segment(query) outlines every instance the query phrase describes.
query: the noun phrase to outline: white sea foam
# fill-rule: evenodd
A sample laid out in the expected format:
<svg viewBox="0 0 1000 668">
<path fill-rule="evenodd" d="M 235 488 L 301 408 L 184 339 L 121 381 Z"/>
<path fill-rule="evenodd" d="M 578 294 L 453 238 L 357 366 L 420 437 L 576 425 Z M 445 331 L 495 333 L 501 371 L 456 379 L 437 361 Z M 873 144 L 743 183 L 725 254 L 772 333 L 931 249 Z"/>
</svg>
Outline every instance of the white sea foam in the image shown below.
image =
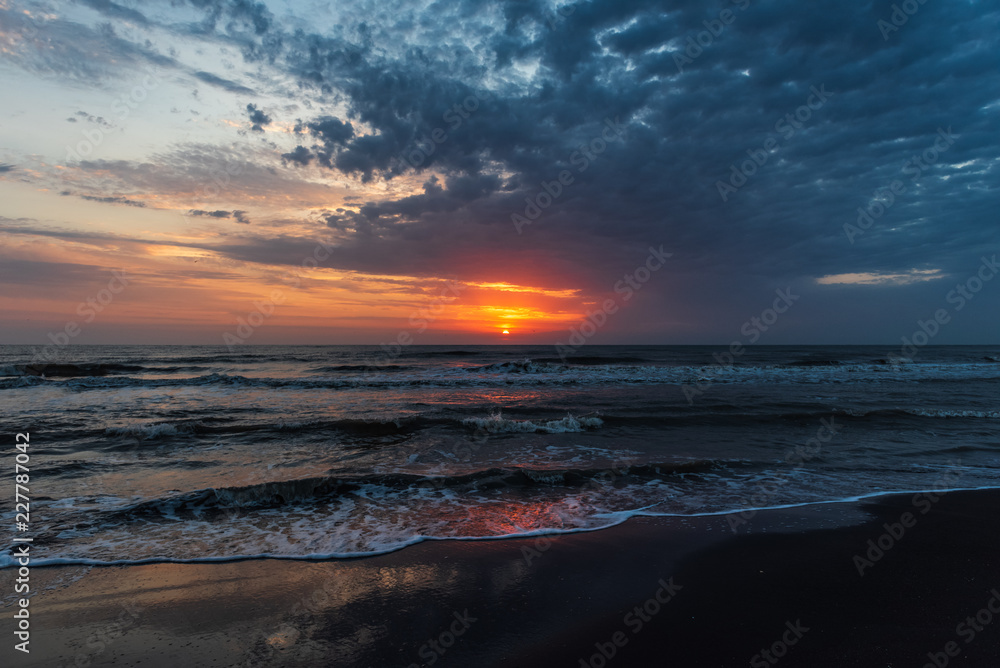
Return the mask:
<svg viewBox="0 0 1000 668">
<path fill-rule="evenodd" d="M 960 418 L 975 418 L 1000 419 L 1000 411 L 943 410 L 921 409 L 910 409 L 906 412 L 916 415 L 927 417 Z"/>
<path fill-rule="evenodd" d="M 575 433 L 598 428 L 603 425 L 603 421 L 597 417 L 576 417 L 569 415 L 561 419 L 541 422 L 536 422 L 528 420 L 514 420 L 505 418 L 498 412 L 484 418 L 469 418 L 462 420 L 462 424 L 480 429 L 492 434 L 507 433 Z"/>
<path fill-rule="evenodd" d="M 428 523 L 417 523 L 412 529 L 401 523 L 382 523 L 375 527 L 354 526 L 348 531 L 328 531 L 334 526 L 315 526 L 315 518 L 308 516 L 293 517 L 283 532 L 275 533 L 254 527 L 259 522 L 237 523 L 224 527 L 205 522 L 186 522 L 184 531 L 153 531 L 142 540 L 128 532 L 112 529 L 72 556 L 46 556 L 35 551 L 31 566 L 78 565 L 136 565 L 160 563 L 212 563 L 264 558 L 308 561 L 375 556 L 392 552 L 424 541 L 447 540 L 467 541 L 513 539 L 592 532 L 619 525 L 634 517 L 667 517 L 680 518 L 725 516 L 736 512 L 765 511 L 838 504 L 856 504 L 888 496 L 1000 489 L 996 486 L 971 487 L 899 489 L 799 502 L 752 506 L 733 506 L 718 510 L 677 512 L 656 510 L 658 503 L 630 509 L 610 509 L 590 516 L 589 521 L 566 525 L 522 526 L 516 518 L 519 509 L 502 508 L 496 513 L 488 534 L 470 534 L 455 530 L 452 522 L 443 519 Z M 214 540 L 228 550 L 223 554 L 200 551 L 206 538 Z M 0 569 L 17 567 L 17 561 L 4 552 L 0 557 Z M 572 504 L 566 504 L 562 510 L 566 518 L 574 515 Z M 378 520 L 377 516 L 366 513 L 368 520 Z M 200 536 L 193 542 L 190 536 Z"/>
</svg>

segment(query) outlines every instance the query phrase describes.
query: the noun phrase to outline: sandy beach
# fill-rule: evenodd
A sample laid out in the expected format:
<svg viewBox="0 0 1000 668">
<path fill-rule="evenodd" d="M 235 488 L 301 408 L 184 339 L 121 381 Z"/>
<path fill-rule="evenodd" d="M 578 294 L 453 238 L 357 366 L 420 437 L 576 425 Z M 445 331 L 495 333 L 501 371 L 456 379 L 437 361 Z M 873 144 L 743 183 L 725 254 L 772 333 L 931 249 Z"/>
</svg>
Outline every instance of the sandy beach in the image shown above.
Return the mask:
<svg viewBox="0 0 1000 668">
<path fill-rule="evenodd" d="M 604 531 L 543 538 L 484 541 L 427 541 L 387 555 L 338 561 L 253 560 L 200 564 L 155 564 L 121 567 L 50 567 L 33 569 L 34 585 L 42 590 L 31 603 L 33 632 L 30 657 L 3 647 L 7 666 L 470 666 L 602 666 L 606 665 L 765 666 L 923 666 L 935 657 L 940 665 L 987 666 L 1000 658 L 1000 625 L 988 607 L 1000 610 L 1000 556 L 993 527 L 1000 504 L 1000 492 L 980 491 L 916 497 L 910 495 L 760 512 L 734 536 L 727 517 L 638 518 Z M 0 578 L 13 580 L 10 568 Z"/>
</svg>

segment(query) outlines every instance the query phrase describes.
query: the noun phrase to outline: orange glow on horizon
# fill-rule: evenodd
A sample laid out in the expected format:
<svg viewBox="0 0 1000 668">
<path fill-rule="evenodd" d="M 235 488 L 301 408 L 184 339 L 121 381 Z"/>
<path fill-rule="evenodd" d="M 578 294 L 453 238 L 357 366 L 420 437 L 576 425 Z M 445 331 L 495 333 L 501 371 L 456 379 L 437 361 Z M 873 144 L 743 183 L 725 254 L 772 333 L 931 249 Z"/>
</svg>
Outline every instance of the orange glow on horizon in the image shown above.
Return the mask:
<svg viewBox="0 0 1000 668">
<path fill-rule="evenodd" d="M 418 345 L 442 336 L 491 341 L 517 339 L 521 342 L 564 332 L 581 321 L 588 296 L 574 289 L 540 287 L 545 281 L 510 276 L 506 282 L 475 282 L 424 276 L 394 275 L 231 259 L 206 241 L 208 232 L 194 228 L 176 233 L 177 244 L 169 243 L 172 236 L 164 231 L 162 244 L 146 233 L 135 239 L 116 234 L 61 240 L 34 234 L 8 235 L 0 255 L 34 261 L 95 267 L 75 282 L 73 289 L 57 296 L 38 287 L 0 297 L 8 322 L 18 322 L 17 331 L 24 340 L 44 339 L 49 331 L 61 331 L 68 322 L 75 321 L 88 333 L 77 341 L 87 343 L 116 331 L 188 332 L 192 341 L 215 342 L 260 309 L 266 316 L 251 338 L 254 343 L 286 342 L 316 336 L 332 342 L 361 342 L 391 340 L 406 331 Z M 126 289 L 91 321 L 84 322 L 77 308 L 105 288 L 114 271 L 123 271 L 130 281 Z"/>
</svg>

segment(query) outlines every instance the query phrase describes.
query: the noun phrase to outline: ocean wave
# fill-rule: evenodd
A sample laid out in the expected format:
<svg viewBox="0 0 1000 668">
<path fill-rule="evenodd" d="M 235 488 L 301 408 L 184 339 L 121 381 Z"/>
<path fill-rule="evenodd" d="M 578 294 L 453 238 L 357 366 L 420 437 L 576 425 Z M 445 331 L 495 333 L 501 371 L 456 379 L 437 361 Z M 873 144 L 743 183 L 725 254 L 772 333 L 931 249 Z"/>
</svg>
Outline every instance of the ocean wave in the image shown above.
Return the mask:
<svg viewBox="0 0 1000 668">
<path fill-rule="evenodd" d="M 69 378 L 93 376 L 103 376 L 140 371 L 145 368 L 140 365 L 115 363 L 83 363 L 79 364 L 63 363 L 31 363 L 27 364 L 14 364 L 0 366 L 0 376 L 30 376 L 52 378 Z"/>
<path fill-rule="evenodd" d="M 273 354 L 266 354 L 262 352 L 249 352 L 247 353 L 229 353 L 198 355 L 178 358 L 170 357 L 159 358 L 157 363 L 188 364 L 209 364 L 216 365 L 226 363 L 261 362 L 300 362 L 304 363 L 315 362 L 316 358 L 301 357 L 293 355 Z"/>
<path fill-rule="evenodd" d="M 208 371 L 211 367 L 200 365 L 183 365 L 181 366 L 153 366 L 143 367 L 142 370 L 151 373 L 168 373 L 189 372 Z"/>
<path fill-rule="evenodd" d="M 462 424 L 480 429 L 492 434 L 507 433 L 576 433 L 598 428 L 603 425 L 603 421 L 597 417 L 576 417 L 569 415 L 561 419 L 542 422 L 536 422 L 528 420 L 514 420 L 505 418 L 498 412 L 485 418 L 477 417 L 463 419 Z"/>
<path fill-rule="evenodd" d="M 565 358 L 539 358 L 535 360 L 537 363 L 589 366 L 600 366 L 605 365 L 609 366 L 622 365 L 649 364 L 650 360 L 644 358 L 623 356 L 569 356 Z"/>
<path fill-rule="evenodd" d="M 936 418 L 971 418 L 1000 419 L 1000 411 L 983 411 L 961 410 L 943 410 L 921 409 L 907 409 L 906 412 L 911 415 Z"/>
<path fill-rule="evenodd" d="M 0 378 L 0 389 L 16 389 L 30 387 L 43 386 L 51 382 L 39 376 L 17 376 L 12 378 Z"/>
<path fill-rule="evenodd" d="M 833 359 L 810 359 L 806 360 L 798 360 L 786 363 L 782 366 L 793 367 L 819 367 L 840 366 L 846 363 L 839 360 Z"/>
<path fill-rule="evenodd" d="M 449 350 L 447 351 L 409 351 L 403 355 L 407 357 L 424 358 L 447 357 L 458 357 L 477 356 L 483 353 L 477 351 L 455 350 Z"/>
<path fill-rule="evenodd" d="M 198 514 L 216 510 L 279 507 L 327 502 L 338 497 L 364 490 L 367 497 L 379 497 L 379 490 L 416 491 L 423 489 L 454 490 L 469 493 L 477 490 L 520 489 L 534 487 L 561 487 L 576 488 L 588 485 L 603 485 L 614 479 L 622 479 L 640 485 L 653 480 L 663 480 L 719 471 L 731 466 L 748 466 L 744 460 L 694 460 L 678 462 L 634 464 L 621 463 L 605 468 L 566 468 L 496 467 L 446 475 L 430 475 L 400 472 L 356 475 L 331 475 L 280 481 L 273 481 L 245 486 L 201 489 L 172 497 L 147 500 L 117 509 L 111 512 L 133 516 L 152 516 L 179 517 L 186 514 Z"/>
<path fill-rule="evenodd" d="M 309 369 L 308 373 L 317 373 L 364 372 L 388 372 L 414 370 L 417 367 L 400 365 L 380 365 L 376 364 L 362 365 L 343 364 L 343 365 L 322 366 Z"/>
<path fill-rule="evenodd" d="M 221 372 L 184 378 L 114 375 L 44 379 L 52 386 L 76 390 L 135 387 L 185 387 L 216 386 L 288 389 L 333 389 L 435 387 L 448 388 L 514 386 L 570 386 L 666 384 L 687 385 L 708 382 L 723 384 L 769 383 L 774 384 L 849 384 L 897 382 L 950 383 L 999 379 L 997 365 L 983 363 L 944 365 L 930 364 L 895 366 L 867 364 L 831 365 L 800 367 L 763 366 L 569 366 L 548 364 L 529 359 L 517 362 L 509 361 L 475 367 L 442 367 L 392 370 L 354 375 L 319 377 L 257 377 Z M 0 379 L 0 389 L 25 387 L 24 378 L 41 379 L 35 375 Z"/>
<path fill-rule="evenodd" d="M 487 387 L 492 384 L 489 379 L 460 376 L 415 376 L 391 378 L 384 378 L 375 373 L 357 377 L 331 378 L 290 378 L 250 377 L 237 374 L 213 373 L 206 375 L 188 378 L 139 378 L 126 376 L 95 378 L 72 378 L 61 381 L 47 381 L 52 386 L 76 390 L 109 389 L 136 387 L 198 387 L 211 386 L 286 389 L 343 389 L 366 388 L 446 387 Z M 14 382 L 25 379 L 0 379 L 0 389 L 23 387 L 33 383 Z M 553 384 L 551 379 L 540 378 L 523 384 Z M 580 379 L 563 379 L 562 384 L 570 384 Z"/>
<path fill-rule="evenodd" d="M 166 422 L 139 423 L 109 427 L 104 430 L 104 436 L 130 437 L 142 440 L 150 440 L 179 436 L 202 435 L 229 435 L 256 434 L 268 432 L 288 432 L 299 433 L 329 431 L 339 431 L 356 435 L 373 436 L 404 434 L 438 424 L 457 423 L 457 420 L 427 418 L 418 415 L 372 419 L 348 419 L 260 422 L 209 424 L 204 422 L 185 420 Z"/>
<path fill-rule="evenodd" d="M 155 423 L 142 423 L 106 428 L 104 433 L 109 436 L 127 436 L 142 440 L 150 440 L 181 435 L 189 435 L 195 432 L 197 425 L 193 423 L 168 423 L 159 422 Z"/>
<path fill-rule="evenodd" d="M 435 427 L 472 428 L 490 434 L 541 434 L 582 433 L 608 426 L 632 428 L 679 428 L 695 426 L 798 424 L 811 425 L 827 419 L 843 422 L 890 422 L 947 419 L 1000 419 L 1000 411 L 946 410 L 911 408 L 875 409 L 840 409 L 824 411 L 773 412 L 746 413 L 738 406 L 721 405 L 705 410 L 687 410 L 671 414 L 649 415 L 631 415 L 609 414 L 576 416 L 569 414 L 557 419 L 534 418 L 511 419 L 498 412 L 485 416 L 462 417 L 414 414 L 363 419 L 356 418 L 302 420 L 279 420 L 271 422 L 214 422 L 188 419 L 136 423 L 110 426 L 102 430 L 74 432 L 74 437 L 103 436 L 149 441 L 198 436 L 230 436 L 290 433 L 301 435 L 313 433 L 334 432 L 356 437 L 404 436 Z M 524 411 L 553 414 L 557 410 L 541 407 L 526 407 Z M 116 449 L 112 442 L 106 448 Z"/>
<path fill-rule="evenodd" d="M 484 366 L 464 368 L 467 372 L 498 374 L 525 374 L 558 373 L 567 369 L 565 365 L 557 365 L 537 362 L 530 359 L 526 359 L 522 361 L 511 361 L 496 363 Z"/>
<path fill-rule="evenodd" d="M 707 410 L 689 411 L 674 414 L 638 416 L 604 415 L 604 420 L 608 425 L 619 426 L 681 427 L 707 425 L 719 425 L 748 426 L 758 424 L 789 423 L 811 424 L 826 419 L 846 421 L 892 421 L 928 418 L 935 419 L 957 418 L 974 419 L 1000 419 L 1000 411 L 941 410 L 914 408 L 858 409 L 833 409 L 824 411 L 760 412 L 750 413 L 741 411 L 740 407 L 720 405 Z"/>
<path fill-rule="evenodd" d="M 552 420 L 520 420 L 506 419 L 498 413 L 485 418 L 478 417 L 466 418 L 421 415 L 385 416 L 373 419 L 353 418 L 293 421 L 220 423 L 211 424 L 199 421 L 183 420 L 172 422 L 161 421 L 111 426 L 99 432 L 106 436 L 134 438 L 140 440 L 154 440 L 174 437 L 255 434 L 270 432 L 292 432 L 298 434 L 327 431 L 372 437 L 409 434 L 435 426 L 473 427 L 492 434 L 511 433 L 576 433 L 599 428 L 604 422 L 598 417 L 575 417 L 571 415 Z"/>
</svg>

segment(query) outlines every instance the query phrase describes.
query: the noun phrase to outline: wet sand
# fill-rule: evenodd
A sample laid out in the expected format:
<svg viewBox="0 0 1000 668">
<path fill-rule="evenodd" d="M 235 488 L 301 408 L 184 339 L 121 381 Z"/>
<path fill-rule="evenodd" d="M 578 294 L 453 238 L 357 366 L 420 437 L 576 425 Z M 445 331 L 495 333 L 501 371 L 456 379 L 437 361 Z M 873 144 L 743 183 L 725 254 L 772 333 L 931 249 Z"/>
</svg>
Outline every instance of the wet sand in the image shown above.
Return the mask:
<svg viewBox="0 0 1000 668">
<path fill-rule="evenodd" d="M 387 555 L 359 559 L 317 562 L 275 560 L 95 567 L 37 567 L 32 570 L 31 654 L 16 653 L 9 630 L 0 654 L 4 666 L 474 666 L 478 668 L 497 666 L 925 666 L 1000 666 L 1000 593 L 1000 538 L 997 533 L 1000 492 L 989 490 L 928 497 L 892 496 L 864 501 L 759 512 L 734 535 L 726 517 L 637 518 L 612 529 L 538 539 L 479 541 L 427 541 Z M 14 571 L 6 568 L 0 574 L 9 629 Z"/>
</svg>

